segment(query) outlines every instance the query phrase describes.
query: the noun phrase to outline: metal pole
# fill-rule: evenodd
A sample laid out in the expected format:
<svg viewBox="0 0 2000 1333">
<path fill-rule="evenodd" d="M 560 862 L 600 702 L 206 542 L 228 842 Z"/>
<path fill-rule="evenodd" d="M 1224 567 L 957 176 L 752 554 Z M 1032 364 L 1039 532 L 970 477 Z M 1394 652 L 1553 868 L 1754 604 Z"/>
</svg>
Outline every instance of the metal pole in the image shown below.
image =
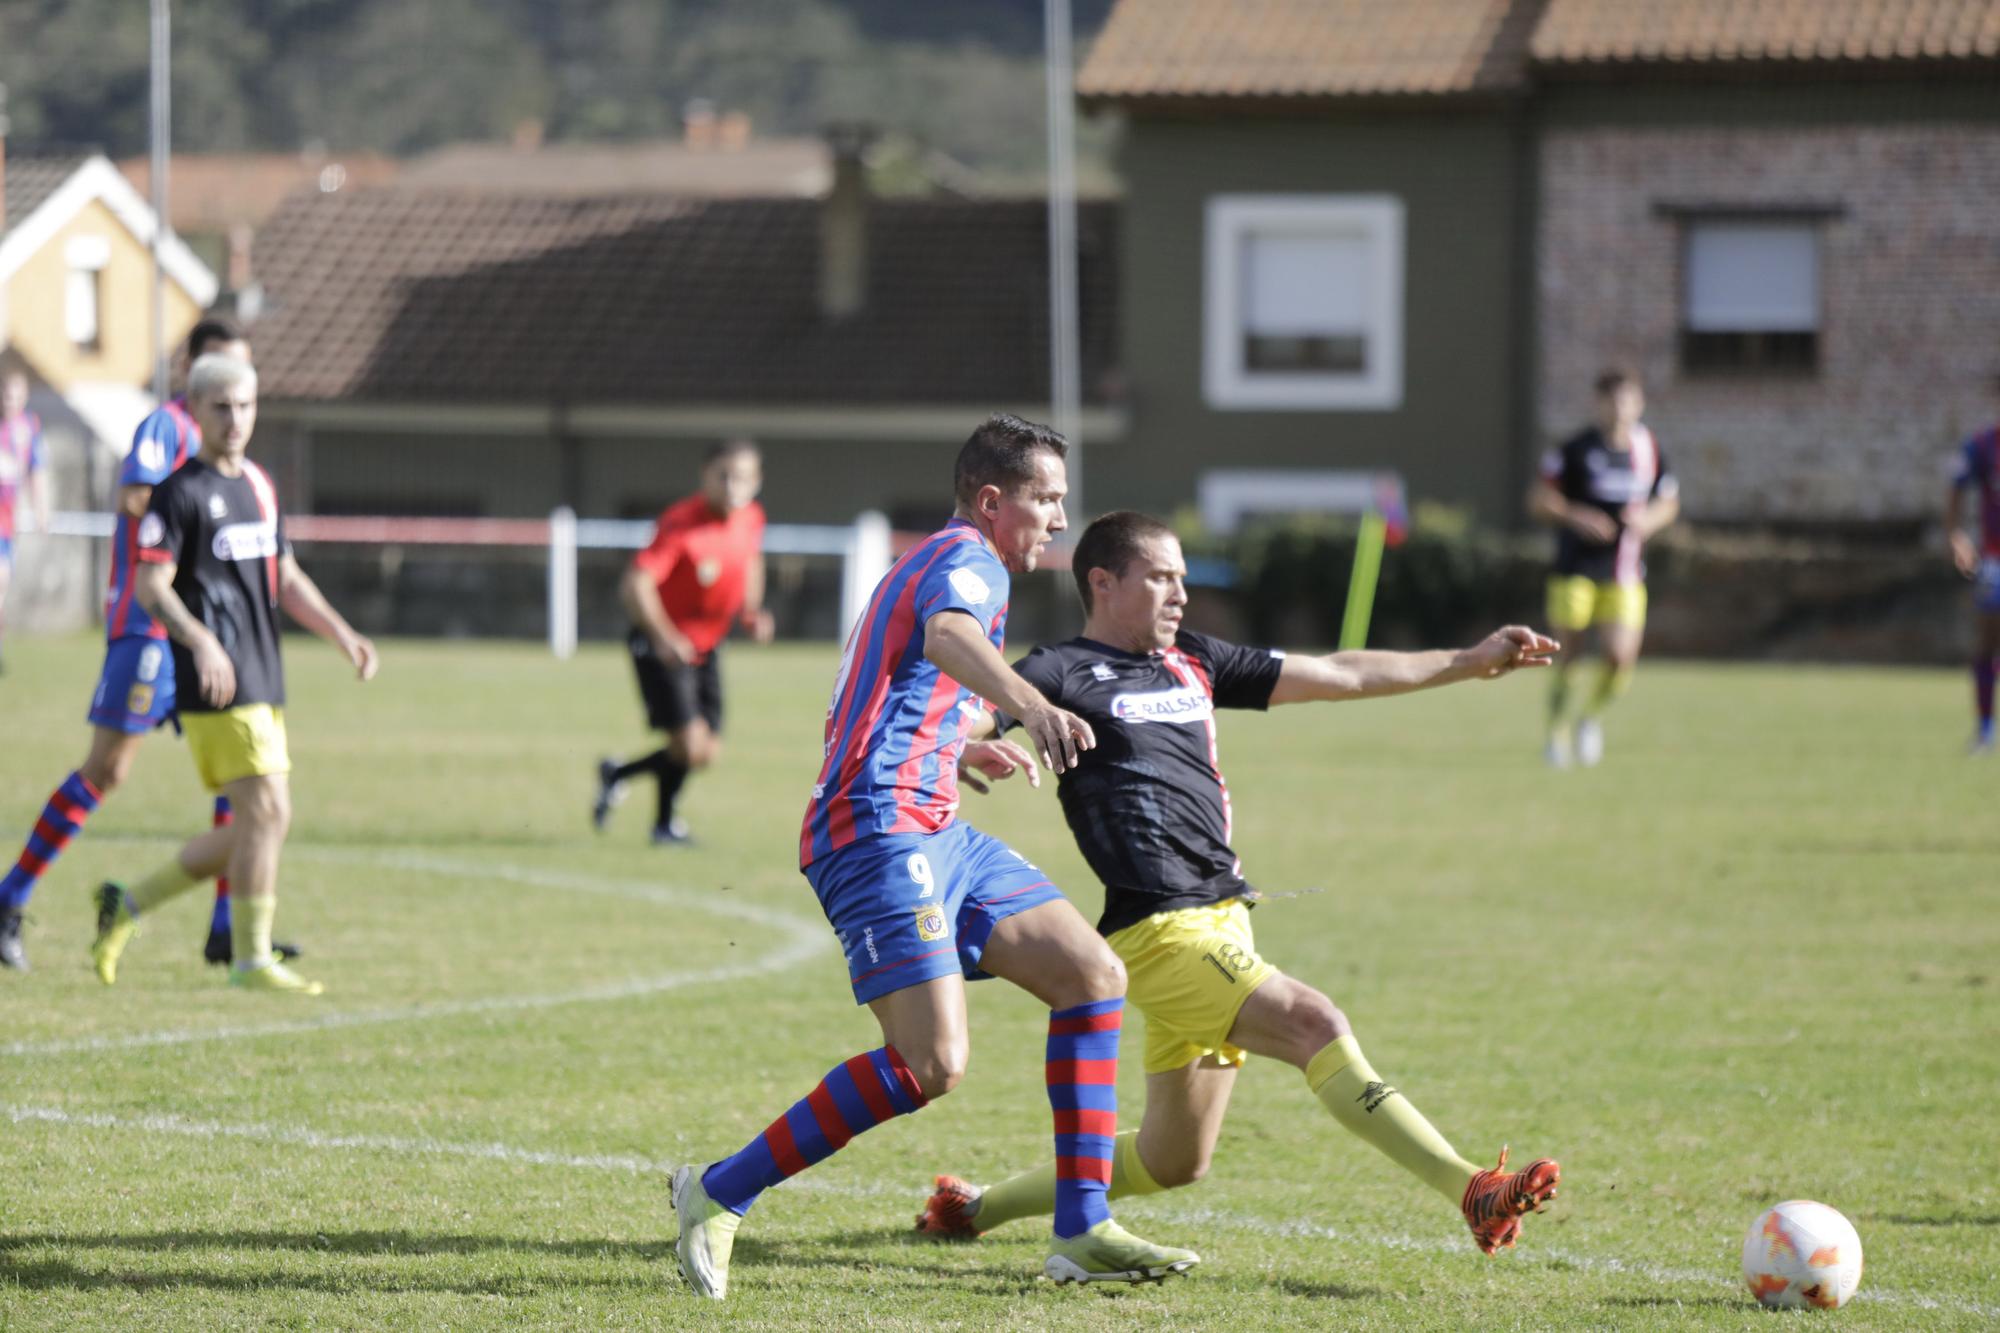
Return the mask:
<svg viewBox="0 0 2000 1333">
<path fill-rule="evenodd" d="M 160 255 L 167 226 L 168 172 L 168 148 L 170 136 L 170 27 L 169 0 L 151 0 L 150 110 L 151 204 L 155 216 L 151 247 L 153 270 L 152 314 L 153 390 L 155 400 L 163 402 L 168 395 L 169 371 L 166 343 L 165 284 Z"/>
<path fill-rule="evenodd" d="M 1069 0 L 1044 0 L 1047 121 L 1051 424 L 1069 441 L 1067 507 L 1079 526 L 1089 516 L 1084 504 L 1083 441 L 1081 437 L 1080 363 L 1073 93 L 1072 20 Z"/>
</svg>

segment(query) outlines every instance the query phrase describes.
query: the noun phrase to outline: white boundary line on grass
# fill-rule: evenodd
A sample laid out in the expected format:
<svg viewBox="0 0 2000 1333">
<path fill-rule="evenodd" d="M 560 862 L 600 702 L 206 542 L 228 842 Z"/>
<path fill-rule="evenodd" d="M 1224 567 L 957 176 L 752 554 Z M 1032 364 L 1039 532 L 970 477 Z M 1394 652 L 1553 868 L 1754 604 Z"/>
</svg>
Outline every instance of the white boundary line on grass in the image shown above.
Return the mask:
<svg viewBox="0 0 2000 1333">
<path fill-rule="evenodd" d="M 163 1114 L 121 1115 L 69 1111 L 55 1107 L 3 1105 L 0 1116 L 11 1123 L 141 1132 L 199 1139 L 234 1139 L 287 1144 L 321 1150 L 368 1151 L 427 1157 L 444 1157 L 648 1175 L 670 1174 L 675 1164 L 629 1155 L 556 1153 L 495 1143 L 455 1143 L 425 1138 L 329 1133 L 307 1128 L 258 1123 L 226 1124 Z M 1195 1206 L 1175 1206 L 1163 1200 L 1146 1208 L 1148 1215 L 1179 1226 L 1203 1227 L 1289 1239 L 1303 1239 L 1421 1254 L 1469 1253 L 1470 1241 L 1344 1229 L 1305 1219 L 1281 1219 Z M 1683 1284 L 1735 1291 L 1740 1285 L 1708 1270 L 1680 1268 L 1547 1246 L 1538 1241 L 1503 1262 L 1562 1266 L 1598 1275 L 1634 1275 L 1654 1284 Z M 1955 1298 L 1936 1298 L 1908 1292 L 1864 1289 L 1854 1299 L 1887 1306 L 2000 1319 L 2000 1306 Z M 786 1189 L 855 1197 L 909 1196 L 913 1202 L 917 1192 L 878 1185 L 849 1185 L 801 1179 L 787 1182 Z"/>
<path fill-rule="evenodd" d="M 170 1029 L 82 1038 L 0 1043 L 0 1057 L 44 1056 L 231 1040 L 486 1013 L 517 1011 L 636 998 L 687 986 L 728 982 L 783 971 L 826 951 L 834 940 L 822 923 L 728 899 L 636 881 L 608 879 L 529 867 L 405 853 L 384 853 L 333 847 L 300 847 L 293 854 L 306 859 L 361 864 L 474 879 L 503 880 L 530 887 L 624 898 L 714 915 L 726 915 L 749 926 L 764 928 L 781 936 L 778 948 L 752 961 L 559 992 L 426 1003 L 255 1023 Z"/>
</svg>

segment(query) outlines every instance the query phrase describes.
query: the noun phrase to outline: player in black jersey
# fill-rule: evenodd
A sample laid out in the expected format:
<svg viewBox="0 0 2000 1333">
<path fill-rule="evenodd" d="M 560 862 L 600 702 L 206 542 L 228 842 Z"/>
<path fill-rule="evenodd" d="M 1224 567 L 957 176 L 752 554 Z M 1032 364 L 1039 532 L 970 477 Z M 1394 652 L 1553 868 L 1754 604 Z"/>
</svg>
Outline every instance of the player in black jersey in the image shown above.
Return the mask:
<svg viewBox="0 0 2000 1333">
<path fill-rule="evenodd" d="M 257 374 L 247 362 L 218 353 L 197 359 L 189 374 L 187 402 L 202 432 L 201 452 L 154 488 L 137 532 L 137 597 L 171 637 L 177 685 L 176 714 L 204 784 L 230 801 L 234 820 L 187 842 L 175 857 L 127 890 L 113 882 L 102 886 L 93 959 L 101 981 L 115 983 L 118 962 L 142 915 L 202 881 L 227 871 L 234 896 L 232 986 L 317 995 L 322 987 L 299 976 L 274 955 L 271 939 L 279 861 L 290 818 L 289 759 L 284 722 L 285 686 L 279 639 L 279 610 L 340 649 L 365 682 L 377 671 L 376 649 L 333 609 L 293 558 L 270 477 L 245 456 L 256 418 Z"/>
<path fill-rule="evenodd" d="M 1415 653 L 1356 651 L 1309 657 L 1241 647 L 1181 628 L 1186 574 L 1179 542 L 1167 524 L 1126 511 L 1096 519 L 1079 541 L 1072 564 L 1087 615 L 1083 636 L 1032 651 L 1016 668 L 1052 701 L 1089 721 L 1098 744 L 1057 780 L 1061 806 L 1081 851 L 1106 888 L 1100 930 L 1127 967 L 1129 999 L 1146 1017 L 1147 1101 L 1140 1129 L 1116 1135 L 1110 1198 L 1191 1184 L 1205 1173 L 1246 1051 L 1295 1064 L 1334 1118 L 1460 1206 L 1480 1248 L 1490 1253 L 1514 1243 L 1522 1215 L 1555 1195 L 1560 1167 L 1546 1158 L 1516 1173 L 1476 1168 L 1368 1064 L 1342 1012 L 1323 993 L 1279 971 L 1256 953 L 1248 912 L 1256 897 L 1232 848 L 1230 798 L 1216 755 L 1217 709 L 1379 697 L 1547 665 L 1559 645 L 1531 630 L 1509 625 L 1466 650 Z M 983 1190 L 943 1175 L 917 1226 L 930 1234 L 968 1236 L 1052 1209 L 1055 1166 L 1051 1164 Z M 1006 740 L 989 740 L 966 750 L 961 771 L 998 779 L 1033 765 L 1024 749 Z"/>
<path fill-rule="evenodd" d="M 1546 758 L 1552 767 L 1567 767 L 1573 760 L 1589 767 L 1602 760 L 1603 740 L 1599 715 L 1630 685 L 1643 635 L 1647 602 L 1642 554 L 1644 543 L 1673 522 L 1679 513 L 1678 486 L 1650 429 L 1641 422 L 1646 400 L 1636 371 L 1612 367 L 1595 380 L 1595 424 L 1546 454 L 1527 500 L 1530 516 L 1557 529 L 1557 549 L 1546 596 L 1550 629 L 1571 644 L 1558 665 L 1551 690 Z M 1572 725 L 1568 710 L 1571 672 L 1586 635 L 1594 626 L 1604 661 L 1595 688 Z"/>
</svg>

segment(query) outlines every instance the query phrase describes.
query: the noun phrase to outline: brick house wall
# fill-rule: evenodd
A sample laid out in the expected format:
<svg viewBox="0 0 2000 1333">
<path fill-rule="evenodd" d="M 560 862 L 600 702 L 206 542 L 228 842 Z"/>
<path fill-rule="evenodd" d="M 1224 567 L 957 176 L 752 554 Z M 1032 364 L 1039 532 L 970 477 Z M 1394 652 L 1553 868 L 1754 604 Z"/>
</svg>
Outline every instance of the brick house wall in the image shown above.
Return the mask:
<svg viewBox="0 0 2000 1333">
<path fill-rule="evenodd" d="M 1681 477 L 1687 513 L 1700 521 L 1878 522 L 1927 517 L 1938 512 L 1951 447 L 1996 411 L 1993 378 L 2000 370 L 2000 124 L 1971 122 L 1895 124 L 1641 125 L 1551 126 L 1542 137 L 1539 164 L 1537 427 L 1544 443 L 1559 439 L 1588 418 L 1591 378 L 1606 360 L 1638 364 L 1648 383 L 1651 421 Z M 1808 378 L 1689 377 L 1677 365 L 1683 222 L 1659 207 L 1696 202 L 1746 207 L 1833 206 L 1821 225 L 1820 370 Z"/>
</svg>

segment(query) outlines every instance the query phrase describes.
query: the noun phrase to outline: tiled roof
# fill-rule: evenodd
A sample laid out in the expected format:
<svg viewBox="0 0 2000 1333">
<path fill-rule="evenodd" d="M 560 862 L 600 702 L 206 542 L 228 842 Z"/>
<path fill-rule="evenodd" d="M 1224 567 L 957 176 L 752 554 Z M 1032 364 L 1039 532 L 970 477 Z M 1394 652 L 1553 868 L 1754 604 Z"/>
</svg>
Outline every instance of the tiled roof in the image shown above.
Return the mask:
<svg viewBox="0 0 2000 1333">
<path fill-rule="evenodd" d="M 222 232 L 237 223 L 260 225 L 295 190 L 306 185 L 335 189 L 375 185 L 394 177 L 401 167 L 394 159 L 366 152 L 328 157 L 322 154 L 175 154 L 168 167 L 170 223 L 177 232 Z M 136 156 L 117 163 L 119 170 L 142 196 L 150 196 L 150 159 Z"/>
<path fill-rule="evenodd" d="M 869 219 L 871 266 L 863 311 L 835 324 L 818 314 L 819 202 L 784 199 L 701 201 L 650 195 L 584 199 L 428 191 L 402 186 L 293 196 L 258 236 L 257 269 L 268 311 L 252 328 L 265 391 L 275 398 L 437 402 L 645 404 L 1033 403 L 1048 393 L 1045 208 L 1039 201 L 871 201 Z M 1110 368 L 1115 293 L 1113 205 L 1085 204 L 1080 215 L 1084 385 L 1094 399 Z"/>
<path fill-rule="evenodd" d="M 1360 95 L 1459 94 L 1510 89 L 1521 84 L 1527 30 L 1534 6 L 1514 0 L 1120 0 L 1079 73 L 1077 91 L 1088 100 L 1162 99 L 1317 98 Z"/>
<path fill-rule="evenodd" d="M 21 224 L 69 179 L 87 160 L 82 157 L 35 159 L 9 157 L 5 164 L 5 224 L 0 230 L 0 236 Z"/>
<path fill-rule="evenodd" d="M 1532 58 L 1546 64 L 1661 62 L 1877 62 L 2000 59 L 2000 0 L 1551 0 L 1531 42 Z"/>
</svg>

